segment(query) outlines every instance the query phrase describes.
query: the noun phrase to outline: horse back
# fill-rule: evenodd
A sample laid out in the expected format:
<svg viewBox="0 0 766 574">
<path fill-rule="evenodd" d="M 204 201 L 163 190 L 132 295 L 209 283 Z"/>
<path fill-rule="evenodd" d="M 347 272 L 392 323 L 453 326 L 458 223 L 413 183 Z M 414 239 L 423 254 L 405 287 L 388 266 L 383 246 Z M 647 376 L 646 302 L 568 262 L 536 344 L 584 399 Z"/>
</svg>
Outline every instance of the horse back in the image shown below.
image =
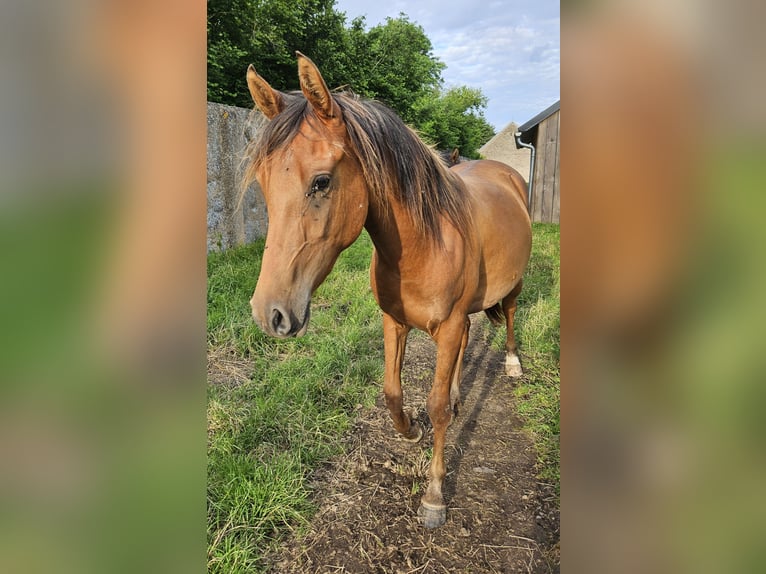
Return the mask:
<svg viewBox="0 0 766 574">
<path fill-rule="evenodd" d="M 529 217 L 527 205 L 527 184 L 521 175 L 515 170 L 502 162 L 491 160 L 478 160 L 460 163 L 450 168 L 461 177 L 474 204 L 473 209 L 491 219 L 497 219 L 490 215 L 500 209 L 500 217 L 515 225 L 529 226 Z"/>
</svg>

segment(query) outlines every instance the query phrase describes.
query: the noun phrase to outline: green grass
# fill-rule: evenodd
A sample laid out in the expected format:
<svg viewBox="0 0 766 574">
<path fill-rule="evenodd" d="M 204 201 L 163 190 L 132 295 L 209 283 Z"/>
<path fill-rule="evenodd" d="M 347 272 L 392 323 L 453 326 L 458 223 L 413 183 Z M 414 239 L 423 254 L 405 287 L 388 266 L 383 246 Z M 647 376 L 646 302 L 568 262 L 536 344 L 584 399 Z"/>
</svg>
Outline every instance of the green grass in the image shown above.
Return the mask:
<svg viewBox="0 0 766 574">
<path fill-rule="evenodd" d="M 340 452 L 340 438 L 350 425 L 357 405 L 372 406 L 382 383 L 383 349 L 381 314 L 370 292 L 368 268 L 372 246 L 366 233 L 341 255 L 333 271 L 313 297 L 311 326 L 305 338 L 276 341 L 262 334 L 251 320 L 249 302 L 258 275 L 263 242 L 210 255 L 208 262 L 208 338 L 210 350 L 228 349 L 234 356 L 245 358 L 253 375 L 208 385 L 208 563 L 210 572 L 256 572 L 266 570 L 262 557 L 292 530 L 301 527 L 313 512 L 306 477 L 319 463 Z M 558 447 L 559 265 L 558 226 L 535 224 L 533 254 L 517 314 L 517 334 L 527 375 L 518 387 L 519 409 L 539 443 L 541 476 L 558 485 Z M 502 328 L 492 333 L 492 345 L 502 345 Z"/>
<path fill-rule="evenodd" d="M 560 345 L 560 225 L 535 223 L 533 227 L 533 241 L 531 258 L 524 275 L 522 291 L 518 299 L 518 306 L 515 318 L 515 334 L 525 375 L 517 381 L 514 391 L 518 410 L 525 422 L 525 427 L 534 437 L 538 454 L 539 478 L 553 486 L 557 494 L 560 490 L 559 447 L 560 423 L 560 378 L 559 367 Z M 484 334 L 494 349 L 503 350 L 505 342 L 505 329 L 493 327 L 487 323 Z"/>
<path fill-rule="evenodd" d="M 559 447 L 560 425 L 560 372 L 559 368 L 560 346 L 560 229 L 558 225 L 546 224 L 534 224 L 532 256 L 527 270 L 516 316 L 516 336 L 519 343 L 525 374 L 516 388 L 518 412 L 524 417 L 526 428 L 534 435 L 537 448 L 540 477 L 554 486 L 557 493 L 560 493 L 560 458 Z"/>
<path fill-rule="evenodd" d="M 311 511 L 305 477 L 318 463 L 339 452 L 339 440 L 351 421 L 356 404 L 372 406 L 382 377 L 383 363 L 381 314 L 370 292 L 368 267 L 372 245 L 366 233 L 352 247 L 341 255 L 332 273 L 315 294 L 312 305 L 312 324 L 306 337 L 281 341 L 264 336 L 253 323 L 248 303 L 258 275 L 262 242 L 219 254 L 211 254 L 208 265 L 208 337 L 211 348 L 229 348 L 248 359 L 254 371 L 246 383 L 209 385 L 208 394 L 208 569 L 213 572 L 252 572 L 265 568 L 260 559 L 266 550 L 286 532 L 300 525 Z"/>
</svg>

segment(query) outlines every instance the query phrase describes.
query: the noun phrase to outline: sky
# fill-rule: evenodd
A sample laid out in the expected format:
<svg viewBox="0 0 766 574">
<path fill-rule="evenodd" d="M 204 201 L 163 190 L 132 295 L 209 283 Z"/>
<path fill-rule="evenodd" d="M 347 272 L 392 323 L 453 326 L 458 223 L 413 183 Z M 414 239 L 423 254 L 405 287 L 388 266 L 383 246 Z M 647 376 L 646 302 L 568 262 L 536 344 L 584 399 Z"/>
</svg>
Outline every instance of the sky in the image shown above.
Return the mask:
<svg viewBox="0 0 766 574">
<path fill-rule="evenodd" d="M 560 17 L 558 0 L 491 0 L 480 3 L 469 0 L 377 0 L 336 0 L 336 9 L 346 13 L 348 23 L 357 16 L 365 16 L 368 28 L 383 22 L 387 16 L 397 17 L 401 11 L 423 28 L 433 45 L 433 55 L 447 66 L 442 75 L 445 87 L 464 85 L 480 89 L 489 100 L 484 116 L 497 132 L 513 121 L 520 125 L 560 99 Z"/>
</svg>

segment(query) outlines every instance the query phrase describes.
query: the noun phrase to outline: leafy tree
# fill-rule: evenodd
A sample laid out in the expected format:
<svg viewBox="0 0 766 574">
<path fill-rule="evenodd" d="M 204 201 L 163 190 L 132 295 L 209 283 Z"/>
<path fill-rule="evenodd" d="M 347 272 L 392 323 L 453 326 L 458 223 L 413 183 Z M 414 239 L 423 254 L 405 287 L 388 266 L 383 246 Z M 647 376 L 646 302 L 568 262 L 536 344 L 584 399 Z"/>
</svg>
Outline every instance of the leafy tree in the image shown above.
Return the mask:
<svg viewBox="0 0 766 574">
<path fill-rule="evenodd" d="M 478 149 L 494 135 L 494 128 L 484 119 L 483 111 L 487 104 L 487 99 L 479 89 L 460 86 L 443 91 L 433 91 L 418 100 L 413 108 L 414 124 L 425 138 L 442 149 L 459 149 L 461 154 L 467 157 L 479 158 Z"/>
<path fill-rule="evenodd" d="M 326 79 L 330 85 L 340 80 L 337 74 L 344 73 L 343 50 L 346 40 L 345 15 L 335 10 L 335 0 L 208 0 L 208 100 L 246 107 L 253 106 L 244 81 L 246 68 L 251 63 L 275 88 L 283 90 L 298 89 L 295 61 L 295 50 L 300 50 L 322 64 Z"/>
<path fill-rule="evenodd" d="M 358 68 L 351 86 L 360 94 L 377 99 L 389 105 L 407 122 L 413 122 L 413 106 L 421 98 L 441 85 L 441 73 L 446 66 L 432 54 L 432 44 L 422 27 L 410 21 L 405 14 L 400 14 L 398 18 L 387 18 L 385 23 L 374 27 L 365 34 L 359 33 L 360 22 L 355 21 L 357 27 L 350 42 L 357 44 L 354 51 L 358 56 L 356 62 Z"/>
<path fill-rule="evenodd" d="M 475 157 L 479 148 L 494 132 L 482 115 L 487 102 L 481 91 L 463 86 L 443 92 L 441 75 L 445 65 L 432 54 L 432 44 L 421 26 L 413 22 L 403 13 L 367 30 L 364 17 L 355 18 L 347 25 L 345 13 L 335 10 L 335 0 L 208 0 L 208 100 L 251 108 L 252 104 L 245 82 L 245 70 L 251 62 L 274 88 L 282 90 L 299 89 L 294 50 L 300 50 L 318 63 L 330 88 L 347 87 L 359 94 L 385 102 L 406 121 L 418 129 L 434 144 L 443 149 L 459 148 L 463 155 Z"/>
<path fill-rule="evenodd" d="M 241 82 L 250 52 L 251 33 L 254 26 L 254 0 L 208 0 L 207 25 L 207 93 L 208 100 L 224 103 L 241 105 Z"/>
</svg>

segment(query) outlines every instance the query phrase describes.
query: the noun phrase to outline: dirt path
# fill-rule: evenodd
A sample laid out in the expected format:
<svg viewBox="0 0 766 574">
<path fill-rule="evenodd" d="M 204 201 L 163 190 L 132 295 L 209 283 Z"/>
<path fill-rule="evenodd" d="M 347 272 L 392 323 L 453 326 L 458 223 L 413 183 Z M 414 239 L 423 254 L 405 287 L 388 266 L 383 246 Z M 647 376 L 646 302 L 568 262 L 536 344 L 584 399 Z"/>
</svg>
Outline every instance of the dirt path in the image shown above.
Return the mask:
<svg viewBox="0 0 766 574">
<path fill-rule="evenodd" d="M 319 510 L 303 536 L 289 540 L 279 555 L 270 557 L 274 572 L 320 573 L 333 572 L 362 573 L 469 573 L 558 572 L 558 512 L 550 489 L 535 480 L 535 450 L 515 413 L 511 382 L 503 373 L 503 355 L 487 346 L 475 325 L 466 351 L 460 414 L 448 429 L 446 457 L 448 473 L 443 490 L 448 507 L 447 523 L 439 529 L 427 530 L 418 523 L 416 513 L 426 480 L 429 453 L 432 442 L 431 427 L 424 407 L 435 363 L 435 346 L 427 337 L 414 333 L 410 336 L 403 374 L 405 408 L 416 409 L 418 419 L 428 431 L 419 445 L 412 445 L 398 438 L 391 423 L 381 395 L 374 410 L 359 409 L 358 420 L 347 438 L 348 454 L 317 471 L 312 482 Z M 487 319 L 476 316 L 473 323 Z"/>
</svg>

